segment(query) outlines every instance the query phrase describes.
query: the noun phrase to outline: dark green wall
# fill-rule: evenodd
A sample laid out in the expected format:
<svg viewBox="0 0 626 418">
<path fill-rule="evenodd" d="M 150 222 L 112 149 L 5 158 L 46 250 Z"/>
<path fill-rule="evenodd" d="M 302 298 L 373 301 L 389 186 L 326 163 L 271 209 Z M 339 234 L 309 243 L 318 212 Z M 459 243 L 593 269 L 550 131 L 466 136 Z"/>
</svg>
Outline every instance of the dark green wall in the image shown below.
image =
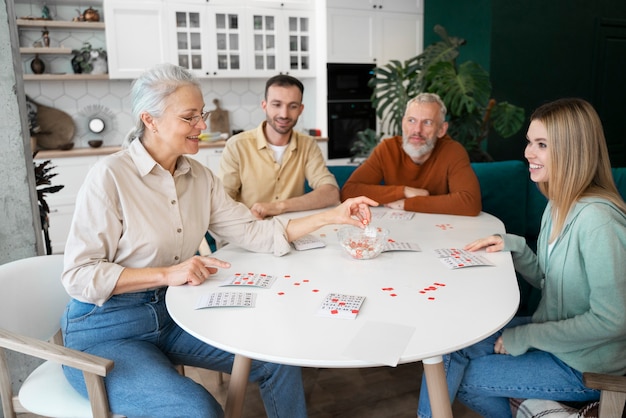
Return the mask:
<svg viewBox="0 0 626 418">
<path fill-rule="evenodd" d="M 459 62 L 470 60 L 476 62 L 488 71 L 490 70 L 491 16 L 491 0 L 447 0 L 443 1 L 425 0 L 424 27 L 424 47 L 440 40 L 439 36 L 432 30 L 437 23 L 445 27 L 449 35 L 464 39 L 468 42 L 460 49 Z"/>
<path fill-rule="evenodd" d="M 525 108 L 528 117 L 535 108 L 545 102 L 563 97 L 580 97 L 590 101 L 599 113 L 603 123 L 613 166 L 626 166 L 626 143 L 623 120 L 626 113 L 626 0 L 521 0 L 514 2 L 506 0 L 483 0 L 477 1 L 449 0 L 443 1 L 425 0 L 425 46 L 439 39 L 431 30 L 436 23 L 442 24 L 450 35 L 467 38 L 468 44 L 462 48 L 461 61 L 474 60 L 490 71 L 494 97 L 498 100 L 505 100 Z M 527 122 L 520 133 L 509 139 L 489 138 L 488 151 L 496 160 L 523 159 Z"/>
</svg>

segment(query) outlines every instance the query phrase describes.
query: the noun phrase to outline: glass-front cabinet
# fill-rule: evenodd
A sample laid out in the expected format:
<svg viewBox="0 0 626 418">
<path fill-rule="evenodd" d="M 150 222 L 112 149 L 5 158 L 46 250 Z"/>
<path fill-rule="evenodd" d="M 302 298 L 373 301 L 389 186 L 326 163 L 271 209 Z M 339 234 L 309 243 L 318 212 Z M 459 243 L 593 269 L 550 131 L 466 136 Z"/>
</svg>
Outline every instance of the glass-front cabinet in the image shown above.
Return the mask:
<svg viewBox="0 0 626 418">
<path fill-rule="evenodd" d="M 214 76 L 231 77 L 248 76 L 242 44 L 244 40 L 241 26 L 242 12 L 234 8 L 224 9 L 214 7 L 179 4 L 169 4 L 168 19 L 172 23 L 173 45 L 171 49 L 175 55 L 171 61 L 201 77 Z"/>
<path fill-rule="evenodd" d="M 158 62 L 169 62 L 189 69 L 196 77 L 207 78 L 267 77 L 280 73 L 288 73 L 297 77 L 314 77 L 315 38 L 313 34 L 315 12 L 312 0 L 293 0 L 293 3 L 270 0 L 247 1 L 205 0 L 168 1 L 160 0 L 106 0 L 104 4 L 107 15 L 107 45 L 110 57 L 109 64 L 111 78 L 135 78 L 144 70 Z M 136 34 L 137 26 L 143 29 Z"/>
<path fill-rule="evenodd" d="M 286 73 L 296 76 L 313 76 L 312 59 L 312 46 L 313 42 L 312 31 L 312 14 L 307 12 L 263 9 L 255 9 L 250 11 L 246 21 L 249 24 L 252 56 L 252 71 L 257 75 L 273 75 L 277 73 Z"/>
</svg>

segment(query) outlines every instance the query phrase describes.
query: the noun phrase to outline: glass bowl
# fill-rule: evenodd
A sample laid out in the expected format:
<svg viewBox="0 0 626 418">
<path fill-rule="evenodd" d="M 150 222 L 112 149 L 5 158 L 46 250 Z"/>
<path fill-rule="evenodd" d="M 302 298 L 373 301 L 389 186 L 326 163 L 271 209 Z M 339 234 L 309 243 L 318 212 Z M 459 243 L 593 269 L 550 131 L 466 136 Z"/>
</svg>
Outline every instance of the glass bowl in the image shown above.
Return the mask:
<svg viewBox="0 0 626 418">
<path fill-rule="evenodd" d="M 340 244 L 351 257 L 362 260 L 367 259 L 372 259 L 378 256 L 384 249 L 387 243 L 387 239 L 389 232 L 387 229 L 378 227 L 370 226 L 367 230 L 352 226 L 341 228 L 337 233 Z"/>
</svg>

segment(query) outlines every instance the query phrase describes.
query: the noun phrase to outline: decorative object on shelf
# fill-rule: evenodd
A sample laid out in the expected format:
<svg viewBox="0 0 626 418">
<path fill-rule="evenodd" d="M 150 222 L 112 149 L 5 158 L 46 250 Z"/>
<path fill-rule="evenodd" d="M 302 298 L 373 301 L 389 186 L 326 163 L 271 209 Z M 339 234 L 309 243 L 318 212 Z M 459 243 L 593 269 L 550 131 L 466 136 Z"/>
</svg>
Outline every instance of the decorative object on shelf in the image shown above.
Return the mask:
<svg viewBox="0 0 626 418">
<path fill-rule="evenodd" d="M 102 147 L 103 142 L 102 140 L 89 140 L 88 143 L 89 146 L 93 148 L 99 148 L 101 145 Z"/>
<path fill-rule="evenodd" d="M 77 126 L 77 131 L 76 135 L 78 143 L 87 143 L 90 147 L 94 147 L 92 140 L 100 140 L 104 144 L 108 140 L 112 142 L 116 139 L 113 137 L 116 133 L 116 115 L 108 108 L 99 104 L 94 104 L 82 108 L 75 118 Z"/>
<path fill-rule="evenodd" d="M 37 103 L 28 96 L 26 96 L 27 105 L 32 109 L 32 105 L 36 106 L 36 122 L 31 124 L 31 126 L 38 126 L 38 132 L 33 132 L 31 127 L 31 133 L 37 140 L 38 147 L 45 149 L 70 149 L 74 145 L 73 141 L 75 130 L 75 125 L 71 116 L 63 111 Z M 31 112 L 29 110 L 29 118 Z"/>
<path fill-rule="evenodd" d="M 73 18 L 72 21 L 75 22 L 83 22 L 84 20 L 83 14 L 80 9 L 74 9 L 77 11 L 78 15 Z"/>
<path fill-rule="evenodd" d="M 42 36 L 43 46 L 45 47 L 49 47 L 50 45 L 49 31 L 48 30 L 45 26 L 42 32 Z"/>
<path fill-rule="evenodd" d="M 79 49 L 72 50 L 73 57 L 71 61 L 74 72 L 78 74 L 80 73 L 87 74 L 107 74 L 107 52 L 102 48 L 93 48 L 90 42 L 84 42 L 82 47 Z"/>
<path fill-rule="evenodd" d="M 32 70 L 34 74 L 40 74 L 44 73 L 45 69 L 45 63 L 40 59 L 38 54 L 35 54 L 35 56 L 31 62 L 30 64 L 31 70 Z"/>
<path fill-rule="evenodd" d="M 213 102 L 215 105 L 215 109 L 211 111 L 209 118 L 209 125 L 210 132 L 215 133 L 215 132 L 228 134 L 230 131 L 229 115 L 227 111 L 220 108 L 219 101 L 218 99 L 214 99 Z"/>
<path fill-rule="evenodd" d="M 44 2 L 42 9 L 42 18 L 45 20 L 51 20 L 51 18 L 50 11 L 48 7 Z"/>
<path fill-rule="evenodd" d="M 91 7 L 88 7 L 82 14 L 83 20 L 85 21 L 92 22 L 96 22 L 100 21 L 100 17 L 99 12 Z"/>
</svg>

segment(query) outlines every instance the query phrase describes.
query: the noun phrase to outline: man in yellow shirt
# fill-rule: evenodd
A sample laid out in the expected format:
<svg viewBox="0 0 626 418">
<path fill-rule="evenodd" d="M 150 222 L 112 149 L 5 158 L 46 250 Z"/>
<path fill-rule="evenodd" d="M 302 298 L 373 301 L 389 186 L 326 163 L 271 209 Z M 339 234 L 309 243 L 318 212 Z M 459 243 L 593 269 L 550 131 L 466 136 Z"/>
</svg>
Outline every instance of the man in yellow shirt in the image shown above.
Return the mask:
<svg viewBox="0 0 626 418">
<path fill-rule="evenodd" d="M 261 104 L 267 118 L 257 128 L 235 135 L 227 141 L 220 163 L 219 175 L 227 192 L 232 198 L 245 204 L 258 219 L 290 212 L 317 209 L 339 204 L 339 189 L 336 179 L 326 166 L 322 153 L 316 142 L 312 137 L 297 132 L 293 129 L 304 108 L 302 102 L 304 87 L 298 79 L 287 75 L 277 75 L 266 81 L 265 98 Z M 313 190 L 305 195 L 305 179 Z"/>
</svg>

